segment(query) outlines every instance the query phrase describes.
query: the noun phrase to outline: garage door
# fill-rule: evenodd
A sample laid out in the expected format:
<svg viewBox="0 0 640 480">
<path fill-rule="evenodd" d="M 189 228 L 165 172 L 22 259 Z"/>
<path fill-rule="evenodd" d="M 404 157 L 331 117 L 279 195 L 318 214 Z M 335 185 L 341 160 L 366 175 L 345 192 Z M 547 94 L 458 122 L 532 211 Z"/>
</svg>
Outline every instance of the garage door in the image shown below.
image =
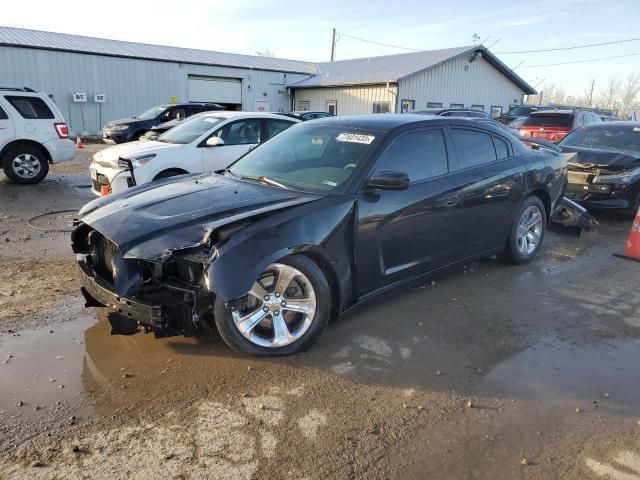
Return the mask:
<svg viewBox="0 0 640 480">
<path fill-rule="evenodd" d="M 211 102 L 223 104 L 233 104 L 242 105 L 242 92 L 240 79 L 214 77 L 192 76 L 188 76 L 188 100 L 191 102 Z"/>
</svg>

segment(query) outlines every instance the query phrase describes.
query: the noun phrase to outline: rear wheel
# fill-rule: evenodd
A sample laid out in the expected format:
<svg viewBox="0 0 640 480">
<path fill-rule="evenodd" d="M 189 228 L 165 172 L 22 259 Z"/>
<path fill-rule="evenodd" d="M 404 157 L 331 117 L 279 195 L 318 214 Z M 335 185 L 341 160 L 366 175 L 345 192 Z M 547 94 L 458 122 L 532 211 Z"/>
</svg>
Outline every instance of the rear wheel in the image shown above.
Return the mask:
<svg viewBox="0 0 640 480">
<path fill-rule="evenodd" d="M 27 145 L 16 145 L 8 150 L 2 159 L 3 169 L 7 177 L 15 183 L 24 184 L 35 184 L 40 182 L 45 178 L 48 173 L 49 167 L 48 160 L 42 150 L 33 146 Z"/>
<path fill-rule="evenodd" d="M 546 211 L 543 203 L 537 196 L 529 196 L 523 201 L 517 214 L 510 234 L 506 250 L 509 258 L 514 264 L 522 264 L 531 261 L 537 254 L 542 244 L 546 229 Z"/>
<path fill-rule="evenodd" d="M 257 278 L 248 294 L 231 308 L 226 306 L 221 298 L 216 299 L 214 316 L 216 325 L 224 341 L 236 352 L 258 356 L 271 356 L 288 355 L 305 350 L 315 342 L 327 326 L 331 310 L 331 294 L 326 278 L 316 263 L 302 255 L 295 255 L 283 259 L 277 263 L 272 264 Z"/>
</svg>

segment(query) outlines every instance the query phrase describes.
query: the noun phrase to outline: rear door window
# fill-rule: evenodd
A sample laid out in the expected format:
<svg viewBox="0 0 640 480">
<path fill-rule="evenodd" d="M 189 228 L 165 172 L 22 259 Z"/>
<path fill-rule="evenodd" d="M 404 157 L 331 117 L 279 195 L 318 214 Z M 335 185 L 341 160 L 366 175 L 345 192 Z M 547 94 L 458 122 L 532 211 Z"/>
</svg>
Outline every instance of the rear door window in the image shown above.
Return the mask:
<svg viewBox="0 0 640 480">
<path fill-rule="evenodd" d="M 290 127 L 294 123 L 287 121 L 283 120 L 279 120 L 265 119 L 267 132 L 265 140 L 268 139 Z"/>
<path fill-rule="evenodd" d="M 455 128 L 451 130 L 453 141 L 455 147 L 458 160 L 458 169 L 463 169 L 477 166 L 496 161 L 497 158 L 492 136 L 486 133 L 474 130 L 462 129 Z"/>
<path fill-rule="evenodd" d="M 24 119 L 53 119 L 54 116 L 51 110 L 44 101 L 44 100 L 38 97 L 24 96 L 14 96 L 8 95 L 4 97 L 18 112 Z"/>
<path fill-rule="evenodd" d="M 443 133 L 441 129 L 433 129 L 402 134 L 393 140 L 376 162 L 374 172 L 391 171 L 397 171 L 405 173 L 409 176 L 411 183 L 439 176 L 448 173 L 448 166 L 447 155 Z"/>
<path fill-rule="evenodd" d="M 493 137 L 494 144 L 498 160 L 507 158 L 510 156 L 508 147 L 507 142 L 497 137 Z"/>
</svg>

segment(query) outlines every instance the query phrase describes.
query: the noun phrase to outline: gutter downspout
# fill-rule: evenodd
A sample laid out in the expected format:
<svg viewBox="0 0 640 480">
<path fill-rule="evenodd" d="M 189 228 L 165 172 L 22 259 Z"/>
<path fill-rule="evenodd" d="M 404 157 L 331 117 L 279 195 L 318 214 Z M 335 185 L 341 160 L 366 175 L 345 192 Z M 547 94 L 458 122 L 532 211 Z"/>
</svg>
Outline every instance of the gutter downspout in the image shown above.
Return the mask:
<svg viewBox="0 0 640 480">
<path fill-rule="evenodd" d="M 393 114 L 394 113 L 398 113 L 398 108 L 397 101 L 398 103 L 397 90 L 395 93 L 394 91 L 390 89 L 390 82 L 387 81 L 386 84 L 386 88 L 387 92 L 395 97 L 395 100 L 394 105 L 395 105 Z M 396 89 L 398 88 L 396 83 Z"/>
</svg>

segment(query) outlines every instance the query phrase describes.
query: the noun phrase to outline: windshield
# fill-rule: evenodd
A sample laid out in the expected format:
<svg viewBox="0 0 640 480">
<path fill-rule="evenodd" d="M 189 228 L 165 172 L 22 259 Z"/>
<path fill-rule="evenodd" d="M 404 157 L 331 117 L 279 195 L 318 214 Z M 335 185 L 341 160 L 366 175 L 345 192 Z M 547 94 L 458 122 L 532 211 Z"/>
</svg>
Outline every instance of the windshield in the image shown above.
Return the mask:
<svg viewBox="0 0 640 480">
<path fill-rule="evenodd" d="M 165 110 L 166 110 L 166 107 L 159 106 L 155 106 L 141 114 L 133 118 L 135 118 L 141 120 L 149 120 L 154 119 L 159 115 Z"/>
<path fill-rule="evenodd" d="M 617 127 L 601 128 L 585 128 L 584 127 L 576 130 L 562 140 L 559 144 L 566 146 L 580 147 L 589 148 L 628 152 L 636 155 L 640 154 L 640 128 L 631 128 L 627 127 L 623 128 Z"/>
<path fill-rule="evenodd" d="M 513 116 L 525 116 L 529 114 L 533 109 L 530 107 L 510 107 L 506 114 L 506 115 Z"/>
<path fill-rule="evenodd" d="M 189 119 L 179 122 L 179 124 L 158 137 L 158 141 L 167 143 L 182 144 L 187 144 L 194 141 L 209 131 L 224 119 L 220 117 L 202 116 L 196 116 Z"/>
<path fill-rule="evenodd" d="M 545 127 L 543 126 L 558 127 L 571 128 L 573 121 L 572 117 L 567 115 L 537 115 L 535 116 L 530 116 L 526 118 L 522 125 L 523 127 L 536 126 Z"/>
<path fill-rule="evenodd" d="M 231 174 L 237 177 L 250 177 L 274 185 L 276 182 L 288 188 L 323 192 L 332 190 L 345 182 L 379 140 L 378 132 L 363 131 L 339 126 L 305 125 L 300 124 L 288 129 L 277 135 L 236 162 L 229 170 Z"/>
</svg>

